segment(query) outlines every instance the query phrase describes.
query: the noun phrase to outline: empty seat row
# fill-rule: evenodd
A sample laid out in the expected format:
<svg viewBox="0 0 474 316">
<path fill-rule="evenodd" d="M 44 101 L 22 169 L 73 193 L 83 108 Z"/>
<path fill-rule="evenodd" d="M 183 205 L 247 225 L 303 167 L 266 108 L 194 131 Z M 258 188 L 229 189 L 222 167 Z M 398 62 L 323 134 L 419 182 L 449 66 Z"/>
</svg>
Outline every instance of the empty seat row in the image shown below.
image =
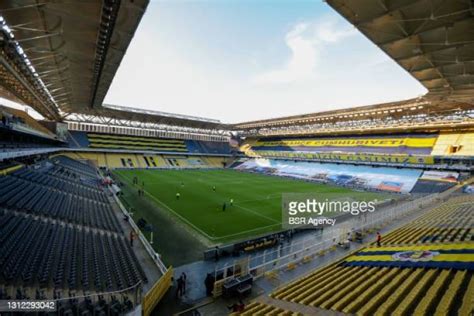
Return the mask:
<svg viewBox="0 0 474 316">
<path fill-rule="evenodd" d="M 53 159 L 54 163 L 60 165 L 65 168 L 69 169 L 84 176 L 92 178 L 97 178 L 97 173 L 95 169 L 91 166 L 80 162 L 65 156 L 58 156 L 54 158 Z"/>
<path fill-rule="evenodd" d="M 109 291 L 127 288 L 147 280 L 145 275 L 133 251 L 124 238 L 110 233 L 97 232 L 84 228 L 33 218 L 29 216 L 15 214 L 7 210 L 0 210 L 0 266 L 0 274 L 7 284 L 20 284 L 24 286 L 39 284 L 41 288 L 50 288 L 63 289 L 63 288 L 99 291 Z"/>
<path fill-rule="evenodd" d="M 44 186 L 56 189 L 76 195 L 91 199 L 97 201 L 103 202 L 107 202 L 107 198 L 104 192 L 96 188 L 94 189 L 81 183 L 72 183 L 57 177 L 52 176 L 47 174 L 43 172 L 36 171 L 26 168 L 24 168 L 13 173 L 12 176 L 18 177 L 24 180 L 40 184 Z"/>
<path fill-rule="evenodd" d="M 273 299 L 350 314 L 361 315 L 469 315 L 473 312 L 474 304 L 472 293 L 474 286 L 474 272 L 471 267 L 446 264 L 454 260 L 448 259 L 443 263 L 440 258 L 420 260 L 420 262 L 430 261 L 425 265 L 421 264 L 417 266 L 384 264 L 386 260 L 383 253 L 379 254 L 380 258 L 363 259 L 370 251 L 378 253 L 376 246 L 360 250 L 359 252 L 311 273 L 278 289 L 270 295 Z M 407 252 L 411 249 L 432 249 L 440 249 L 441 244 L 454 253 L 459 250 L 469 253 L 472 240 L 472 232 L 474 221 L 474 196 L 454 198 L 390 233 L 382 238 L 383 243 L 390 245 L 399 252 Z M 360 265 L 350 265 L 350 259 L 357 255 L 365 263 Z M 255 305 L 253 311 L 258 312 L 262 306 Z M 388 251 L 389 247 L 380 251 Z M 434 262 L 441 262 L 437 266 Z"/>
<path fill-rule="evenodd" d="M 121 232 L 122 230 L 118 221 L 109 202 L 99 202 L 86 198 L 41 185 L 37 183 L 11 176 L 0 177 L 0 206 L 28 213 L 40 215 L 73 223 L 113 231 Z"/>
</svg>

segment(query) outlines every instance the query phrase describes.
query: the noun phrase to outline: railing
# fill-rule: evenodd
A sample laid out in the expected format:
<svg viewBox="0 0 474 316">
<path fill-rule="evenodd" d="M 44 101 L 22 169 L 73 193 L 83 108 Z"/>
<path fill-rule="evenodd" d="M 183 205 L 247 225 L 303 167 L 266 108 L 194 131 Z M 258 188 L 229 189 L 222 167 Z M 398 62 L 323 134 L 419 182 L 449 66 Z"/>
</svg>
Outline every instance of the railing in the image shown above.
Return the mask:
<svg viewBox="0 0 474 316">
<path fill-rule="evenodd" d="M 44 132 L 38 130 L 26 124 L 18 123 L 11 123 L 10 126 L 11 126 L 13 130 L 15 130 L 26 133 L 36 135 L 34 136 L 38 136 L 49 139 L 55 139 L 54 135 L 49 135 Z"/>
<path fill-rule="evenodd" d="M 110 191 L 120 209 L 124 215 L 128 217 L 128 221 L 135 232 L 139 237 L 146 250 L 160 271 L 162 275 L 145 295 L 141 303 L 142 314 L 146 316 L 150 315 L 153 310 L 172 284 L 172 280 L 174 272 L 172 267 L 167 268 L 162 261 L 159 254 L 155 252 L 155 251 L 124 206 L 118 197 L 111 191 Z"/>
<path fill-rule="evenodd" d="M 10 159 L 14 158 L 21 157 L 36 155 L 50 153 L 61 151 L 64 149 L 59 147 L 55 147 L 53 148 L 47 148 L 29 149 L 13 148 L 7 151 L 1 152 L 0 153 L 0 161 L 6 159 Z"/>
<path fill-rule="evenodd" d="M 135 232 L 138 236 L 145 248 L 148 253 L 162 274 L 165 275 L 168 270 L 162 261 L 159 254 L 155 251 L 146 238 L 126 209 L 121 202 L 117 196 L 111 191 L 114 198 L 119 207 L 124 215 L 128 217 L 128 221 Z"/>
<path fill-rule="evenodd" d="M 110 306 L 114 302 L 121 304 L 122 312 L 130 312 L 142 304 L 142 282 L 140 281 L 135 284 L 126 288 L 113 291 L 101 292 L 94 292 L 89 294 L 75 295 L 76 292 L 87 293 L 80 290 L 76 291 L 72 289 L 68 291 L 64 290 L 54 290 L 54 294 L 56 298 L 49 298 L 51 293 L 45 294 L 44 290 L 40 290 L 43 299 L 48 301 L 55 302 L 55 308 L 57 311 L 57 315 L 65 311 L 60 310 L 64 308 L 67 310 L 71 305 L 78 306 L 83 302 L 88 302 L 84 305 L 91 305 L 92 307 L 99 306 L 103 307 L 102 302 L 107 302 Z M 9 293 L 12 297 L 18 289 L 15 287 L 11 287 L 10 290 L 4 289 L 6 293 L 11 292 Z M 24 294 L 32 296 L 34 289 L 30 289 L 22 293 Z M 68 296 L 64 297 L 60 297 L 60 294 L 68 292 Z M 106 315 L 109 311 L 105 310 Z"/>
<path fill-rule="evenodd" d="M 417 200 L 407 202 L 373 213 L 355 217 L 340 224 L 327 228 L 307 238 L 289 244 L 285 246 L 280 245 L 279 247 L 255 256 L 248 256 L 247 260 L 240 260 L 229 265 L 215 269 L 215 276 L 222 274 L 226 280 L 235 276 L 233 273 L 238 273 L 242 270 L 249 271 L 255 279 L 263 276 L 268 272 L 286 268 L 290 268 L 300 262 L 307 262 L 317 255 L 323 255 L 328 251 L 336 248 L 338 244 L 344 244 L 348 239 L 348 234 L 353 232 L 370 233 L 374 232 L 391 223 L 395 220 L 403 217 L 414 211 L 430 205 L 435 202 L 440 202 L 461 186 L 459 185 L 441 193 L 438 193 L 423 197 Z M 247 266 L 242 268 L 242 262 L 246 261 Z M 223 282 L 220 279 L 219 284 Z"/>
<path fill-rule="evenodd" d="M 23 168 L 23 165 L 21 164 L 17 165 L 15 165 L 2 170 L 0 170 L 0 175 L 4 175 L 3 176 L 13 172 L 22 168 Z"/>
<path fill-rule="evenodd" d="M 150 315 L 153 310 L 168 290 L 172 284 L 173 270 L 171 266 L 166 272 L 155 284 L 148 292 L 145 296 L 142 303 L 142 307 L 143 315 L 147 316 Z"/>
</svg>

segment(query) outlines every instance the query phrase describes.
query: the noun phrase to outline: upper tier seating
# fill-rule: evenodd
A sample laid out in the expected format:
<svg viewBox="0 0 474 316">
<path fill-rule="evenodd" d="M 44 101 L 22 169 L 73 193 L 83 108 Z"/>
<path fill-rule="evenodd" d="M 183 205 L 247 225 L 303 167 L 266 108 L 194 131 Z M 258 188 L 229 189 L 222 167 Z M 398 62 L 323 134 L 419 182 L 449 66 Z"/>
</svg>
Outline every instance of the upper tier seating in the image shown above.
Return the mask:
<svg viewBox="0 0 474 316">
<path fill-rule="evenodd" d="M 88 133 L 89 147 L 92 148 L 120 149 L 139 150 L 167 151 L 172 152 L 186 152 L 188 151 L 184 140 L 174 139 L 165 139 L 155 138 L 136 136 L 118 135 L 100 134 Z"/>
<path fill-rule="evenodd" d="M 438 136 L 438 139 L 432 151 L 432 155 L 441 156 L 451 156 L 474 157 L 474 133 L 453 133 L 445 134 L 443 133 Z"/>
<path fill-rule="evenodd" d="M 89 133 L 77 131 L 70 131 L 68 139 L 70 147 L 75 148 L 115 149 L 138 150 L 169 152 L 174 152 L 208 154 L 223 154 L 227 155 L 231 153 L 231 149 L 228 142 L 218 141 L 206 141 L 188 140 L 164 138 L 137 136 L 109 134 Z"/>
<path fill-rule="evenodd" d="M 186 143 L 190 152 L 193 153 L 216 154 L 229 154 L 231 153 L 231 149 L 228 142 L 224 142 L 204 141 L 186 140 Z"/>
<path fill-rule="evenodd" d="M 350 137 L 302 138 L 268 138 L 249 141 L 247 143 L 253 151 L 288 151 L 311 152 L 315 153 L 320 152 L 360 153 L 407 154 L 430 155 L 438 135 L 430 134 L 417 134 L 415 135 L 401 135 L 379 136 Z"/>
<path fill-rule="evenodd" d="M 0 116 L 5 117 L 6 125 L 13 124 L 17 124 L 26 128 L 43 134 L 49 137 L 54 137 L 54 134 L 49 130 L 38 122 L 38 121 L 34 119 L 25 112 L 21 110 L 16 109 L 2 106 L 0 106 L 0 114 L 3 110 L 4 113 Z"/>
</svg>

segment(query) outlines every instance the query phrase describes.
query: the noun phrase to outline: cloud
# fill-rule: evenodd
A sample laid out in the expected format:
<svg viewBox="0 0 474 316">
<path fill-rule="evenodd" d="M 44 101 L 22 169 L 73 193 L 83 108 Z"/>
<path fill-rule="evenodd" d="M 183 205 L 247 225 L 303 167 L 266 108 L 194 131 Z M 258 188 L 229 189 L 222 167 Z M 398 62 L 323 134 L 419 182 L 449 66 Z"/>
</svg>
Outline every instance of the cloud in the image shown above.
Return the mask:
<svg viewBox="0 0 474 316">
<path fill-rule="evenodd" d="M 420 84 L 354 28 L 335 14 L 291 24 L 293 17 L 281 21 L 277 28 L 287 25 L 286 31 L 275 34 L 275 25 L 260 30 L 254 34 L 241 34 L 233 38 L 233 45 L 209 45 L 209 33 L 175 33 L 175 29 L 189 30 L 181 25 L 182 21 L 172 16 L 160 24 L 161 28 L 156 28 L 155 16 L 148 10 L 144 17 L 150 21 L 141 25 L 141 30 L 137 32 L 115 77 L 105 103 L 129 106 L 160 111 L 214 118 L 230 123 L 315 112 L 410 98 L 424 92 L 424 87 Z M 225 44 L 230 32 L 223 31 L 212 36 L 214 42 Z M 275 49 L 273 57 L 266 54 L 269 48 Z M 276 35 L 280 45 L 276 46 L 271 40 Z M 183 49 L 188 40 L 192 49 Z M 162 35 L 163 27 L 169 31 Z M 244 21 L 239 19 L 237 27 Z"/>
<path fill-rule="evenodd" d="M 327 18 L 313 22 L 301 22 L 295 25 L 285 36 L 285 44 L 290 50 L 290 57 L 282 67 L 264 72 L 253 77 L 251 81 L 256 84 L 275 84 L 290 83 L 310 79 L 314 77 L 315 71 L 321 59 L 321 54 L 326 46 L 336 43 L 345 38 L 357 34 L 354 28 L 339 25 L 335 19 L 329 19 Z"/>
</svg>

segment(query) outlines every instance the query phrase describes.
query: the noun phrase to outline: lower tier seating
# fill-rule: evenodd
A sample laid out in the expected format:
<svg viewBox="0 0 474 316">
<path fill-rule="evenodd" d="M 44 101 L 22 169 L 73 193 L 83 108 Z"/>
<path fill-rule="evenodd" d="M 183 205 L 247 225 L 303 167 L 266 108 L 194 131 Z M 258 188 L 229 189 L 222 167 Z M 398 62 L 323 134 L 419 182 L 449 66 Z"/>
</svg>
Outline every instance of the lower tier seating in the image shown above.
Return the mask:
<svg viewBox="0 0 474 316">
<path fill-rule="evenodd" d="M 126 288 L 141 282 L 146 282 L 146 276 L 125 238 L 112 233 L 97 232 L 86 228 L 79 228 L 46 220 L 36 219 L 30 216 L 18 215 L 6 210 L 0 210 L 0 275 L 1 284 L 25 286 L 39 284 L 40 288 L 52 287 L 56 289 L 77 289 L 102 292 Z"/>
<path fill-rule="evenodd" d="M 13 176 L 4 176 L 0 178 L 0 206 L 18 211 L 57 219 L 72 223 L 113 231 L 122 231 L 116 217 L 114 215 L 110 203 L 107 201 L 105 196 L 94 191 L 89 192 L 91 198 L 87 198 L 68 192 L 67 186 L 57 187 L 57 188 Z M 82 191 L 81 195 L 87 195 L 86 190 L 76 187 L 74 190 Z M 95 193 L 97 201 L 91 192 Z M 60 184 L 60 180 L 56 183 Z"/>
<path fill-rule="evenodd" d="M 460 196 L 451 199 L 404 226 L 382 237 L 381 246 L 371 245 L 336 262 L 313 272 L 274 291 L 270 296 L 274 299 L 348 314 L 365 315 L 472 315 L 474 311 L 474 247 L 473 243 L 474 211 L 474 196 Z"/>
</svg>

